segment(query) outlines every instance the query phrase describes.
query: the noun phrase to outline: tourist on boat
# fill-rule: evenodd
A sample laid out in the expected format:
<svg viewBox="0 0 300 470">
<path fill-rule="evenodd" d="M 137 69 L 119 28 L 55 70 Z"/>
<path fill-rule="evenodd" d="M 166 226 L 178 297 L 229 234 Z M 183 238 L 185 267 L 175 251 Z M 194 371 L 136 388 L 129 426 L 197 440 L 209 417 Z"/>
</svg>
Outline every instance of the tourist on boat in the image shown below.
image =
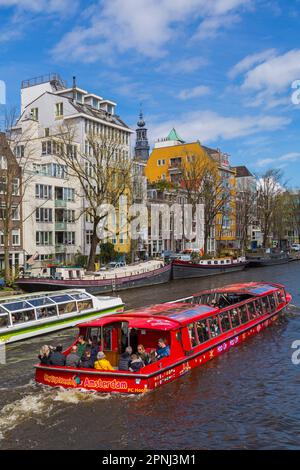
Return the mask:
<svg viewBox="0 0 300 470">
<path fill-rule="evenodd" d="M 80 362 L 79 368 L 94 368 L 94 362 L 91 358 L 91 353 L 90 349 L 86 349 L 82 358 Z"/>
<path fill-rule="evenodd" d="M 131 360 L 129 370 L 133 372 L 138 372 L 143 366 L 144 368 L 144 364 L 142 360 L 138 355 L 134 354 L 131 355 Z"/>
<path fill-rule="evenodd" d="M 84 354 L 86 348 L 86 344 L 87 345 L 83 335 L 80 335 L 78 339 L 77 348 L 77 353 L 80 358 L 82 358 Z"/>
<path fill-rule="evenodd" d="M 151 349 L 150 353 L 149 354 L 149 363 L 147 364 L 151 364 L 157 361 L 157 356 L 156 351 L 155 349 Z"/>
<path fill-rule="evenodd" d="M 170 356 L 170 347 L 166 344 L 166 340 L 161 338 L 161 339 L 158 340 L 158 346 L 156 350 L 156 355 L 157 359 L 162 359 L 162 358 Z"/>
<path fill-rule="evenodd" d="M 97 355 L 99 352 L 99 345 L 97 336 L 93 336 L 91 342 L 91 356 L 92 360 L 96 361 L 97 357 Z"/>
<path fill-rule="evenodd" d="M 74 345 L 71 350 L 71 351 L 66 357 L 66 366 L 69 367 L 79 367 L 80 362 L 80 358 L 77 352 L 77 347 L 78 346 Z"/>
<path fill-rule="evenodd" d="M 98 370 L 109 370 L 113 371 L 114 369 L 110 362 L 107 360 L 104 352 L 100 351 L 97 355 L 97 359 L 94 364 L 94 368 Z"/>
<path fill-rule="evenodd" d="M 51 350 L 49 346 L 47 345 L 42 346 L 42 347 L 38 356 L 39 359 L 41 364 L 46 365 L 50 365 Z"/>
<path fill-rule="evenodd" d="M 58 345 L 53 353 L 51 354 L 50 359 L 50 364 L 56 366 L 65 366 L 66 358 L 62 353 L 63 348 L 62 345 Z"/>
<path fill-rule="evenodd" d="M 138 358 L 139 356 L 145 365 L 149 364 L 150 360 L 150 356 L 145 349 L 143 345 L 139 344 L 141 345 L 138 345 L 137 352 Z"/>
<path fill-rule="evenodd" d="M 129 370 L 130 365 L 131 361 L 132 348 L 133 347 L 129 346 L 127 347 L 126 347 L 125 351 L 120 357 L 118 367 L 119 370 Z"/>
</svg>

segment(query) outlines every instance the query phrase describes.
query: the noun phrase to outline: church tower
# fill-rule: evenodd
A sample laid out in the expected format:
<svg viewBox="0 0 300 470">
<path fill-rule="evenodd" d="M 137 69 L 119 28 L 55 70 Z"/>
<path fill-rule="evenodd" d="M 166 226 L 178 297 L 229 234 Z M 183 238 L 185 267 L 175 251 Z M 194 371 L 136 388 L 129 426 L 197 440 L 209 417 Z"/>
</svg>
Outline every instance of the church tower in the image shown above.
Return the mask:
<svg viewBox="0 0 300 470">
<path fill-rule="evenodd" d="M 142 111 L 141 110 L 139 117 L 139 119 L 137 123 L 138 128 L 136 130 L 136 137 L 135 154 L 135 158 L 138 158 L 147 161 L 149 157 L 150 148 L 148 139 L 147 134 L 147 128 L 144 126 L 146 125 L 144 120 Z"/>
</svg>

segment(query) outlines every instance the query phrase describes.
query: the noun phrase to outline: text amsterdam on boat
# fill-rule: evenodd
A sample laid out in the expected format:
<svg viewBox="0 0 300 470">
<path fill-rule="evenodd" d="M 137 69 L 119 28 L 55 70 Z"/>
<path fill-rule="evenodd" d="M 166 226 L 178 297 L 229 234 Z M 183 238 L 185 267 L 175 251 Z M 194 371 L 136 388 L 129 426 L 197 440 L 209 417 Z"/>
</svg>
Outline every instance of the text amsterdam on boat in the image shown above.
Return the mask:
<svg viewBox="0 0 300 470">
<path fill-rule="evenodd" d="M 191 370 L 218 356 L 274 323 L 291 300 L 291 295 L 286 292 L 284 286 L 270 283 L 249 283 L 232 285 L 199 293 L 187 298 L 134 311 L 106 316 L 93 321 L 79 324 L 79 335 L 75 343 L 62 354 L 66 357 L 78 342 L 92 338 L 96 339 L 99 346 L 98 357 L 105 357 L 111 366 L 109 370 L 97 370 L 93 367 L 88 368 L 46 365 L 40 363 L 36 365 L 36 381 L 49 386 L 90 390 L 101 392 L 142 393 L 155 389 L 182 376 Z M 138 345 L 142 345 L 142 351 L 153 359 L 138 369 L 120 370 L 119 362 L 126 348 L 138 354 Z M 158 343 L 160 348 L 166 348 L 167 353 L 163 354 L 158 350 L 154 353 Z"/>
</svg>

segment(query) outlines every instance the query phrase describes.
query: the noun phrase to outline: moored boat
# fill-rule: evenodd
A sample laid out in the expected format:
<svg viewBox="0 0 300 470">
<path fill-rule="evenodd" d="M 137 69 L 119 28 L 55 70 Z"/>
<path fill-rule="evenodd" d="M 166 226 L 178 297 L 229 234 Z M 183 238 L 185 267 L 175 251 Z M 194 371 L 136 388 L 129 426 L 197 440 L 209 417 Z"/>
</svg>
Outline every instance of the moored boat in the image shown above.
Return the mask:
<svg viewBox="0 0 300 470">
<path fill-rule="evenodd" d="M 286 264 L 290 262 L 290 258 L 289 254 L 285 253 L 272 253 L 268 254 L 252 256 L 247 256 L 247 259 L 249 267 L 265 267 L 269 266 L 276 265 Z"/>
<path fill-rule="evenodd" d="M 153 390 L 184 375 L 193 369 L 222 354 L 234 346 L 259 333 L 268 326 L 272 325 L 291 300 L 291 296 L 286 292 L 284 286 L 268 283 L 249 283 L 229 286 L 199 293 L 178 301 L 157 305 L 139 310 L 116 314 L 78 325 L 80 334 L 87 338 L 95 335 L 99 338 L 100 348 L 115 369 L 111 371 L 100 371 L 93 369 L 85 369 L 37 364 L 35 378 L 38 383 L 51 386 L 58 386 L 66 388 L 90 390 L 100 392 L 112 392 L 138 394 Z M 170 355 L 144 366 L 137 372 L 124 371 L 118 370 L 119 357 L 127 343 L 135 349 L 141 343 L 147 351 L 153 350 L 160 337 L 170 347 Z M 68 354 L 70 347 L 63 354 Z"/>
<path fill-rule="evenodd" d="M 178 259 L 172 261 L 172 275 L 173 279 L 196 278 L 229 273 L 244 270 L 248 263 L 246 259 L 242 257 L 235 259 L 230 258 L 210 259 L 200 260 L 200 262 L 196 263 L 189 261 Z"/>
<path fill-rule="evenodd" d="M 49 275 L 48 271 L 38 277 L 18 278 L 15 283 L 23 290 L 29 292 L 44 290 L 75 289 L 83 289 L 92 294 L 97 294 L 108 293 L 133 288 L 142 287 L 164 283 L 169 281 L 171 277 L 171 265 L 166 265 L 161 261 L 155 260 L 134 265 L 128 266 L 106 271 L 101 271 L 90 274 L 84 272 L 82 268 L 60 267 L 56 269 L 57 273 Z"/>
<path fill-rule="evenodd" d="M 124 305 L 120 297 L 110 297 L 108 296 L 96 297 L 88 293 L 84 290 L 73 290 L 54 292 L 49 292 L 12 296 L 5 298 L 1 298 L 0 305 L 0 343 L 10 343 L 74 326 L 80 321 L 91 320 L 105 315 L 124 311 Z"/>
</svg>

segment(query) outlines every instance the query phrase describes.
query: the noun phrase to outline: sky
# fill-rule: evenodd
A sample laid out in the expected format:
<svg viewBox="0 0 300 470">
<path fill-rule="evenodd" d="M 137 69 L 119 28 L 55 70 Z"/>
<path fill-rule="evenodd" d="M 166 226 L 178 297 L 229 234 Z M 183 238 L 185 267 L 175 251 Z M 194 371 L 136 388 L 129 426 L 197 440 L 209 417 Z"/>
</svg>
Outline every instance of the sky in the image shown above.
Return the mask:
<svg viewBox="0 0 300 470">
<path fill-rule="evenodd" d="M 6 83 L 7 107 L 20 106 L 20 84 L 22 80 L 53 72 L 59 73 L 71 86 L 73 74 L 77 77 L 78 86 L 118 103 L 117 113 L 135 130 L 141 102 L 151 144 L 158 138 L 165 137 L 173 126 L 185 141 L 199 141 L 229 154 L 232 165 L 245 165 L 258 175 L 270 168 L 281 168 L 290 187 L 300 187 L 300 0 L 56 0 L 0 0 L 0 79 Z M 0 114 L 4 112 L 4 104 L 0 105 Z"/>
</svg>

